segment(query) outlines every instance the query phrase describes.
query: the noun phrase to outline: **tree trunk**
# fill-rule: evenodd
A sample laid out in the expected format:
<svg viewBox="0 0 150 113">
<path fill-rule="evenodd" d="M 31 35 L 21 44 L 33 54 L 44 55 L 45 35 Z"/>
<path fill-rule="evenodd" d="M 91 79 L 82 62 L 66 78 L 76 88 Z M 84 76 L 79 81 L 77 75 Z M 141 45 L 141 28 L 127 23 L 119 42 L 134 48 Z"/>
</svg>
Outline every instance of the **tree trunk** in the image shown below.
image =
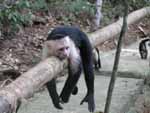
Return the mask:
<svg viewBox="0 0 150 113">
<path fill-rule="evenodd" d="M 17 79 L 7 86 L 0 90 L 0 113 L 8 113 L 16 108 L 16 104 L 19 103 L 17 102 L 24 98 L 29 98 L 35 91 L 53 78 L 57 75 L 63 70 L 64 66 L 64 63 L 66 66 L 66 63 L 62 62 L 55 58 L 48 58 L 40 63 L 36 66 L 31 69 L 27 72 L 23 74 Z M 121 30 L 122 23 L 122 19 L 117 22 L 110 25 L 89 35 L 91 43 L 95 46 L 104 41 L 118 34 Z M 140 20 L 141 19 L 148 15 L 150 15 L 150 7 L 146 7 L 129 14 L 127 22 L 128 22 L 128 25 Z"/>
<path fill-rule="evenodd" d="M 102 11 L 101 13 L 102 5 L 103 1 L 101 0 L 96 0 L 96 4 L 95 2 L 96 6 L 96 12 L 95 16 L 93 29 L 96 30 L 100 27 L 100 23 L 102 16 Z"/>
<path fill-rule="evenodd" d="M 35 91 L 39 89 L 41 87 L 47 82 L 58 75 L 63 69 L 66 64 L 66 63 L 58 61 L 60 60 L 53 57 L 51 58 L 49 58 L 40 63 L 39 64 L 28 71 L 20 76 L 20 77 L 7 86 L 0 90 L 0 113 L 10 113 L 8 112 L 16 109 L 17 102 L 22 99 L 31 97 Z"/>
</svg>

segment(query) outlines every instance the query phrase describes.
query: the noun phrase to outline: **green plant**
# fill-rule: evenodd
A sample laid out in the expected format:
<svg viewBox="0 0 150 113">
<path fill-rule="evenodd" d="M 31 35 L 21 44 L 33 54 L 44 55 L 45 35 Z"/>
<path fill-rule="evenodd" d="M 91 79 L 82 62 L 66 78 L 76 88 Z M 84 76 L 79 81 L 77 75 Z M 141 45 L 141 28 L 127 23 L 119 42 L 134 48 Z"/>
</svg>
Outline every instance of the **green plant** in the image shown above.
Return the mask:
<svg viewBox="0 0 150 113">
<path fill-rule="evenodd" d="M 48 10 L 48 7 L 45 1 L 45 0 L 17 0 L 12 3 L 10 4 L 5 3 L 5 1 L 3 1 L 0 5 L 3 6 L 0 10 L 0 27 L 1 31 L 5 33 L 6 32 L 13 31 L 11 30 L 16 30 L 22 26 L 23 25 L 30 25 L 28 24 L 32 23 L 32 18 L 31 20 L 32 12 L 35 11 L 44 11 Z"/>
<path fill-rule="evenodd" d="M 31 9 L 32 9 L 36 11 L 39 10 L 47 11 L 48 9 L 48 8 L 47 4 L 45 0 L 35 0 L 32 2 Z"/>
<path fill-rule="evenodd" d="M 3 8 L 0 11 L 0 27 L 2 32 L 8 32 L 12 30 L 16 30 L 22 25 L 26 25 L 24 24 L 30 23 L 31 19 L 30 20 L 31 16 L 31 12 L 28 9 L 30 6 L 29 2 L 26 0 L 18 0 L 20 1 L 16 1 L 15 3 L 7 5 L 5 4 Z"/>
<path fill-rule="evenodd" d="M 150 0 L 130 0 L 129 2 L 129 6 L 130 4 L 131 9 L 135 10 L 140 8 L 145 7 L 150 5 Z"/>
<path fill-rule="evenodd" d="M 145 7 L 150 5 L 150 0 L 128 0 L 129 5 L 130 7 L 129 6 L 130 10 L 136 10 L 140 8 Z M 110 0 L 111 4 L 115 6 L 116 6 L 121 3 L 122 3 L 122 0 Z"/>
<path fill-rule="evenodd" d="M 67 6 L 66 8 L 65 6 L 66 9 L 73 13 L 78 14 L 81 12 L 85 12 L 93 15 L 95 14 L 95 5 L 92 4 L 86 0 L 75 0 L 73 1 L 68 3 Z"/>
</svg>

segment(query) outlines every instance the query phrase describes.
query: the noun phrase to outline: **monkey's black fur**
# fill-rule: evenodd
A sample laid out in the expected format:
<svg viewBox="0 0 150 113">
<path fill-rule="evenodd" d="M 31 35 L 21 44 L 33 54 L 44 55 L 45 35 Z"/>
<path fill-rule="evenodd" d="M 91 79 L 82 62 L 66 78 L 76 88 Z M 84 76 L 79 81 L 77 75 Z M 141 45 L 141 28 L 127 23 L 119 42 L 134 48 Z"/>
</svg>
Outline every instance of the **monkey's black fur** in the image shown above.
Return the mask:
<svg viewBox="0 0 150 113">
<path fill-rule="evenodd" d="M 139 44 L 139 52 L 142 60 L 143 59 L 147 59 L 148 53 L 147 47 L 146 46 L 146 42 L 149 41 L 150 41 L 150 38 L 145 38 L 147 39 L 143 39 Z"/>
<path fill-rule="evenodd" d="M 97 59 L 94 58 L 94 62 L 95 70 L 99 70 L 101 68 L 101 64 L 100 53 L 97 47 L 93 48 L 96 50 L 97 55 Z"/>
<path fill-rule="evenodd" d="M 68 73 L 69 75 L 66 81 L 63 89 L 59 97 L 58 94 L 56 90 L 56 85 L 55 80 L 53 80 L 47 83 L 47 87 L 50 95 L 52 99 L 54 106 L 59 109 L 62 109 L 60 102 L 67 103 L 71 94 L 71 93 L 76 94 L 78 90 L 76 86 L 77 83 L 79 79 L 82 69 L 83 67 L 84 72 L 87 89 L 87 93 L 85 97 L 83 99 L 80 104 L 82 104 L 85 102 L 89 103 L 88 104 L 88 108 L 90 112 L 93 112 L 95 108 L 94 95 L 94 77 L 93 66 L 93 62 L 92 47 L 85 33 L 84 33 L 80 30 L 79 29 L 74 27 L 62 26 L 63 27 L 58 27 L 56 28 L 48 35 L 47 40 L 52 40 L 61 39 L 65 37 L 65 36 L 69 36 L 70 38 L 74 43 L 78 49 L 79 49 L 81 58 L 80 65 L 78 65 L 78 71 L 73 73 L 70 67 L 70 63 L 68 66 L 69 71 Z"/>
</svg>

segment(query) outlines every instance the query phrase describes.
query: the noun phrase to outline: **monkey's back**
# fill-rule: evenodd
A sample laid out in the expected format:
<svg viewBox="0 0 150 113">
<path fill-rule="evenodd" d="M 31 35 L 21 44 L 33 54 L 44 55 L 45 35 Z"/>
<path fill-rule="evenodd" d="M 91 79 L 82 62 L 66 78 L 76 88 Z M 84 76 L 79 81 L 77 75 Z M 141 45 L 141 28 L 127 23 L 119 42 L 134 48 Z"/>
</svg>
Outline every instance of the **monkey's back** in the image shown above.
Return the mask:
<svg viewBox="0 0 150 113">
<path fill-rule="evenodd" d="M 86 34 L 79 29 L 79 28 L 71 26 L 59 26 L 61 27 L 57 27 L 53 30 L 52 31 L 49 35 L 48 34 L 47 40 L 53 40 L 60 39 L 66 36 L 69 36 L 74 42 L 77 47 L 80 48 L 83 46 L 88 45 L 86 46 L 91 46 L 91 45 L 88 38 Z"/>
</svg>

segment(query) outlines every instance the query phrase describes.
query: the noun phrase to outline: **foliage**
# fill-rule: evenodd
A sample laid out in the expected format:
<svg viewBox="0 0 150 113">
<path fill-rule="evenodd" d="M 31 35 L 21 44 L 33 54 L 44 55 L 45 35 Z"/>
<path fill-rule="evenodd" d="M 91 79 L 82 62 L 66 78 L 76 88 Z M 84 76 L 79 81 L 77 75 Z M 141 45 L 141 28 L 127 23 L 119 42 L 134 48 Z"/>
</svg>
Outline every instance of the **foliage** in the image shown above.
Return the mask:
<svg viewBox="0 0 150 113">
<path fill-rule="evenodd" d="M 16 1 L 14 0 L 13 3 L 9 4 L 5 3 L 7 1 L 3 1 L 1 4 L 2 7 L 0 7 L 0 27 L 2 32 L 8 32 L 13 30 L 17 30 L 19 28 L 23 25 L 28 25 L 32 23 L 32 19 L 31 18 L 33 11 L 45 10 L 44 11 L 48 10 L 48 7 L 45 1 L 46 0 L 36 0 L 30 1 L 32 0 L 16 0 Z"/>
<path fill-rule="evenodd" d="M 119 19 L 119 17 L 123 16 L 122 15 L 122 11 L 123 13 L 122 8 L 123 8 L 122 5 L 122 0 L 104 0 L 103 5 L 102 11 L 104 19 L 103 17 L 103 19 L 101 23 L 101 26 L 110 24 L 111 23 Z M 148 6 L 150 6 L 150 0 L 128 0 L 129 8 L 129 12 L 131 12 L 138 9 Z"/>
<path fill-rule="evenodd" d="M 60 20 L 65 22 L 63 23 L 66 24 L 72 24 L 72 22 L 79 23 L 80 25 L 80 22 L 87 25 L 89 23 L 86 21 L 92 21 L 90 20 L 94 17 L 95 13 L 95 4 L 93 4 L 87 0 L 58 0 L 60 1 L 52 0 L 47 0 L 49 4 L 49 6 L 52 10 L 51 9 L 51 13 L 55 13 L 54 15 L 56 19 L 60 21 Z"/>
<path fill-rule="evenodd" d="M 128 0 L 128 3 L 130 7 L 130 10 L 136 10 L 143 7 L 150 6 L 150 0 Z M 109 0 L 110 2 L 113 6 L 117 6 L 117 5 L 122 3 L 122 0 Z"/>
<path fill-rule="evenodd" d="M 40 10 L 47 11 L 48 9 L 48 7 L 46 2 L 44 1 L 46 0 L 34 0 L 31 4 L 31 9 L 36 11 L 40 11 L 38 10 L 42 11 Z"/>
<path fill-rule="evenodd" d="M 2 31 L 5 32 L 12 30 L 15 30 L 20 27 L 20 25 L 29 23 L 31 15 L 31 12 L 26 9 L 30 7 L 30 6 L 29 2 L 26 0 L 18 0 L 20 1 L 15 1 L 14 3 L 7 5 L 4 3 L 2 4 L 5 4 L 1 10 L 0 11 L 0 23 L 1 27 L 0 25 Z M 23 10 L 25 10 L 29 13 L 23 13 Z M 5 31 L 3 30 L 4 28 L 5 30 Z"/>
<path fill-rule="evenodd" d="M 131 10 L 135 10 L 143 7 L 150 6 L 150 0 L 130 0 L 129 2 L 130 8 Z"/>
<path fill-rule="evenodd" d="M 71 12 L 76 13 L 74 14 L 78 14 L 83 11 L 84 12 L 89 13 L 93 15 L 95 14 L 95 6 L 86 0 L 76 0 L 74 1 L 73 1 L 67 4 L 67 5 L 66 9 L 70 11 Z"/>
<path fill-rule="evenodd" d="M 95 14 L 95 6 L 94 2 L 91 2 L 91 0 L 0 0 L 0 29 L 5 32 L 5 28 L 10 29 L 17 29 L 23 25 L 23 26 L 30 25 L 32 22 L 31 15 L 32 17 L 33 13 L 40 12 L 47 12 L 51 10 L 49 9 L 52 9 L 50 13 L 52 14 L 53 12 L 53 15 L 56 19 L 64 21 L 65 24 L 72 21 L 76 21 L 85 23 L 85 22 L 89 23 L 93 18 Z M 117 16 L 115 15 L 120 15 L 122 14 L 121 5 L 122 0 L 104 0 L 102 11 L 103 13 L 103 18 L 104 22 L 102 23 L 103 24 L 110 22 L 110 18 L 114 18 Z M 132 11 L 145 6 L 150 5 L 150 0 L 128 0 L 129 6 L 129 10 Z M 13 1 L 14 3 L 11 2 Z M 109 21 L 107 22 L 104 21 Z"/>
</svg>

